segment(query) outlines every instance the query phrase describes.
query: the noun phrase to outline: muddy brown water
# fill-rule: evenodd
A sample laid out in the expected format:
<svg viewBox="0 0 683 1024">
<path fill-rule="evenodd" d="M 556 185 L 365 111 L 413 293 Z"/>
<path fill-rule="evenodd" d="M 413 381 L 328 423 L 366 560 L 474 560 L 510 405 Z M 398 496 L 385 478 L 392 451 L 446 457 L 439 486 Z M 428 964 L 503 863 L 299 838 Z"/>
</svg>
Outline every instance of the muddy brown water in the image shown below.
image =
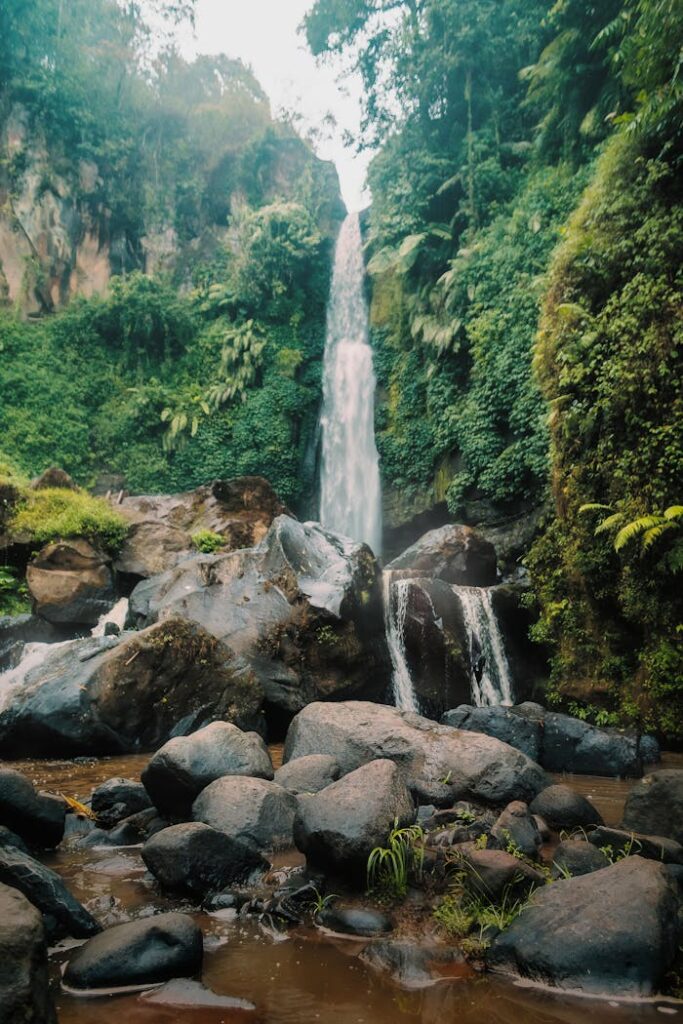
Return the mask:
<svg viewBox="0 0 683 1024">
<path fill-rule="evenodd" d="M 668 1017 L 683 1021 L 683 1006 L 664 1000 L 656 1004 L 573 998 L 477 974 L 457 963 L 427 988 L 409 989 L 367 966 L 360 957 L 364 941 L 331 936 L 309 926 L 280 931 L 269 920 L 241 919 L 229 910 L 216 914 L 194 913 L 204 932 L 206 953 L 202 980 L 215 994 L 248 1001 L 254 1008 L 196 1005 L 196 995 L 183 987 L 168 997 L 161 993 L 81 997 L 59 990 L 60 969 L 74 944 L 68 942 L 50 952 L 60 1024 L 301 1024 L 398 1024 L 402 1021 L 429 1024 L 657 1024 Z M 161 895 L 143 865 L 136 847 L 59 851 L 43 859 L 61 875 L 74 894 L 106 925 L 172 908 L 192 912 L 192 904 Z M 15 761 L 11 765 L 25 772 L 42 789 L 86 800 L 95 786 L 113 776 L 138 777 L 149 755 L 82 761 Z M 632 781 L 567 775 L 559 777 L 590 798 L 608 823 L 618 824 Z M 275 867 L 281 869 L 301 863 L 302 857 L 294 851 L 277 856 Z M 666 755 L 661 766 L 683 768 L 683 755 Z M 282 747 L 270 748 L 275 765 L 281 763 Z"/>
</svg>

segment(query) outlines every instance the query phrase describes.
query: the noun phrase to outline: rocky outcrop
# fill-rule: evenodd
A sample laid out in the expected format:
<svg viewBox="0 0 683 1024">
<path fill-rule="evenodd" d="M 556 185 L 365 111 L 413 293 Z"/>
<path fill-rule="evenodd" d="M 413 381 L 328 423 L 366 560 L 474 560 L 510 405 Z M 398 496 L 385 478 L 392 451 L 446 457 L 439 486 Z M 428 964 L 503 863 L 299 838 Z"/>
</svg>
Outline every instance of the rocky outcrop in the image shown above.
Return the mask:
<svg viewBox="0 0 683 1024">
<path fill-rule="evenodd" d="M 76 938 L 83 938 L 96 934 L 99 930 L 98 924 L 83 906 L 73 897 L 57 874 L 17 848 L 5 847 L 0 850 L 0 882 L 19 890 L 42 913 L 47 934 L 52 939 L 69 935 Z"/>
<path fill-rule="evenodd" d="M 65 828 L 66 804 L 61 798 L 38 792 L 28 778 L 14 769 L 0 768 L 0 823 L 15 833 L 30 846 L 46 849 L 56 847 L 63 839 Z"/>
<path fill-rule="evenodd" d="M 241 477 L 224 480 L 216 480 L 193 491 L 170 495 L 134 496 L 124 498 L 116 507 L 131 523 L 130 531 L 115 562 L 116 570 L 128 576 L 146 578 L 169 570 L 195 550 L 192 537 L 204 530 L 221 536 L 226 551 L 253 547 L 263 539 L 275 518 L 287 511 L 267 481 L 261 477 Z"/>
<path fill-rule="evenodd" d="M 255 871 L 265 871 L 269 865 L 258 851 L 253 843 L 240 839 L 200 822 L 190 822 L 171 826 L 158 832 L 146 842 L 141 851 L 144 863 L 163 887 L 172 890 L 185 890 L 203 895 L 243 881 Z"/>
<path fill-rule="evenodd" d="M 295 717 L 286 736 L 284 763 L 309 754 L 325 753 L 335 758 L 343 775 L 375 759 L 388 759 L 396 762 L 408 786 L 421 803 L 451 806 L 456 799 L 470 798 L 490 804 L 504 805 L 515 799 L 530 800 L 551 781 L 542 769 L 519 751 L 488 736 L 451 729 L 414 714 L 393 708 L 360 701 L 328 704 L 312 703 Z"/>
<path fill-rule="evenodd" d="M 672 769 L 662 769 L 644 777 L 632 787 L 626 801 L 623 817 L 623 825 L 627 828 L 643 833 L 667 836 L 683 844 L 683 772 Z"/>
<path fill-rule="evenodd" d="M 301 524 L 286 516 L 276 518 L 263 541 L 255 548 L 215 555 L 198 555 L 187 559 L 173 570 L 138 584 L 130 599 L 130 620 L 142 627 L 172 614 L 198 623 L 248 661 L 264 688 L 267 709 L 289 717 L 315 699 L 335 700 L 358 695 L 382 700 L 388 683 L 388 657 L 384 634 L 379 568 L 369 548 L 326 531 L 314 523 Z"/>
<path fill-rule="evenodd" d="M 272 780 L 273 768 L 268 749 L 260 736 L 252 732 L 245 733 L 232 724 L 225 722 L 215 722 L 186 737 L 176 737 L 168 741 L 152 758 L 142 773 L 142 781 L 154 803 L 161 813 L 173 819 L 189 818 L 194 800 L 204 788 L 221 777 L 230 775 L 249 776 Z"/>
<path fill-rule="evenodd" d="M 297 798 L 291 793 L 274 783 L 262 779 L 234 776 L 226 776 L 215 781 L 202 791 L 192 807 L 193 818 L 261 850 L 292 846 L 292 830 L 297 807 Z"/>
<path fill-rule="evenodd" d="M 385 845 L 393 826 L 404 827 L 415 822 L 416 809 L 399 768 L 390 760 L 374 760 L 351 772 L 319 793 L 302 798 L 294 824 L 294 839 L 297 846 L 305 855 L 309 864 L 352 877 L 362 882 L 366 881 L 368 857 L 374 848 Z"/>
<path fill-rule="evenodd" d="M 441 718 L 441 723 L 459 729 L 483 733 L 496 738 L 518 749 L 535 761 L 540 761 L 541 736 L 539 724 L 514 713 L 514 709 L 501 706 L 479 707 L 464 704 L 447 711 Z"/>
<path fill-rule="evenodd" d="M 490 586 L 496 582 L 496 549 L 471 527 L 455 524 L 448 524 L 427 533 L 386 566 L 391 571 L 401 570 L 409 574 L 439 579 L 448 583 L 475 586 Z"/>
<path fill-rule="evenodd" d="M 55 1024 L 56 1016 L 49 987 L 46 940 L 41 915 L 22 894 L 13 888 L 0 884 L 0 1024 Z"/>
<path fill-rule="evenodd" d="M 100 617 L 112 607 L 115 601 L 113 578 L 109 558 L 85 539 L 75 538 L 48 544 L 43 548 L 27 567 L 26 580 L 32 600 L 35 614 L 55 624 L 74 624 L 94 626 Z"/>
<path fill-rule="evenodd" d="M 64 756 L 131 752 L 157 748 L 173 735 L 185 734 L 213 720 L 224 719 L 250 728 L 255 723 L 264 695 L 253 673 L 223 644 L 197 624 L 179 619 L 168 619 L 137 634 L 75 641 L 46 654 L 43 663 L 13 680 L 5 689 L 0 714 L 0 756 Z"/>
<path fill-rule="evenodd" d="M 87 942 L 75 952 L 69 961 L 64 974 L 64 983 L 67 988 L 88 990 L 135 986 L 150 986 L 178 977 L 190 977 L 200 972 L 203 958 L 203 933 L 188 914 L 168 913 L 112 927 Z"/>
<path fill-rule="evenodd" d="M 629 857 L 607 868 L 543 888 L 535 893 L 532 902 L 510 926 L 495 939 L 488 957 L 489 965 L 499 970 L 559 988 L 580 990 L 585 993 L 642 996 L 658 990 L 673 960 L 676 950 L 676 932 L 677 902 L 664 866 L 636 857 Z"/>
</svg>

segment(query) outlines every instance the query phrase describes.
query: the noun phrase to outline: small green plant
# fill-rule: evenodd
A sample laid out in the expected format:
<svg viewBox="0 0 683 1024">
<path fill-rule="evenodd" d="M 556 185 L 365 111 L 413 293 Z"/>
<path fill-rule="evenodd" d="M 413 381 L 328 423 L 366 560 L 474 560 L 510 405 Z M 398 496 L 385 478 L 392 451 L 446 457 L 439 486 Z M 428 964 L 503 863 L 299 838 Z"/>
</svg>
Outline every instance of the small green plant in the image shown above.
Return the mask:
<svg viewBox="0 0 683 1024">
<path fill-rule="evenodd" d="M 30 602 L 26 583 L 22 580 L 17 579 L 14 568 L 8 566 L 0 569 L 0 615 L 20 615 L 30 610 Z"/>
<path fill-rule="evenodd" d="M 471 810 L 464 809 L 457 812 L 458 820 L 463 823 L 468 824 L 473 824 L 476 820 L 476 815 Z"/>
<path fill-rule="evenodd" d="M 489 837 L 487 833 L 482 833 L 475 839 L 474 843 L 476 850 L 485 850 L 488 845 L 488 841 Z"/>
<path fill-rule="evenodd" d="M 461 943 L 461 948 L 466 958 L 473 960 L 482 960 L 490 946 L 490 942 L 487 940 L 475 935 L 471 935 L 464 938 Z"/>
<path fill-rule="evenodd" d="M 433 912 L 433 917 L 441 926 L 448 935 L 455 938 L 462 938 L 468 934 L 475 922 L 475 917 L 471 910 L 464 905 L 462 898 L 452 894 L 445 896 Z"/>
<path fill-rule="evenodd" d="M 441 784 L 446 785 L 450 784 L 452 777 L 452 770 L 449 770 L 439 781 Z"/>
<path fill-rule="evenodd" d="M 319 644 L 329 646 L 333 645 L 337 641 L 337 637 L 331 626 L 327 625 L 323 625 L 316 630 L 316 639 Z"/>
<path fill-rule="evenodd" d="M 610 844 L 607 844 L 599 848 L 612 865 L 617 863 L 632 855 L 636 855 L 642 850 L 642 844 L 636 839 L 634 834 L 633 833 L 624 845 L 617 848 Z"/>
<path fill-rule="evenodd" d="M 192 535 L 192 543 L 196 550 L 202 553 L 211 554 L 224 547 L 226 542 L 224 537 L 212 531 L 207 529 L 198 531 Z"/>
<path fill-rule="evenodd" d="M 387 841 L 387 847 L 375 847 L 370 853 L 367 864 L 367 878 L 369 891 L 375 890 L 388 897 L 399 898 L 405 896 L 411 874 L 418 880 L 421 880 L 424 857 L 424 833 L 419 824 L 399 829 L 397 819 Z"/>
<path fill-rule="evenodd" d="M 337 898 L 337 894 L 331 894 L 323 895 L 316 886 L 313 889 L 315 895 L 310 902 L 311 913 L 315 916 L 319 914 L 331 903 Z"/>
</svg>

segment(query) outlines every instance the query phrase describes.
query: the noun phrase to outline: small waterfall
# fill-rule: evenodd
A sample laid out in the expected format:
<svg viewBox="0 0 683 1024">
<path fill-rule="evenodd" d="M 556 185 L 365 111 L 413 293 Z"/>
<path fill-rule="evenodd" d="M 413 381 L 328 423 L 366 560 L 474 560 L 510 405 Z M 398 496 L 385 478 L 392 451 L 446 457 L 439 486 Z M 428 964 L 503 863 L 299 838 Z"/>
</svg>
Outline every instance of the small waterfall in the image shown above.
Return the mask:
<svg viewBox="0 0 683 1024">
<path fill-rule="evenodd" d="M 491 589 L 465 586 L 454 586 L 453 591 L 460 600 L 469 641 L 472 666 L 471 686 L 473 703 L 477 706 L 510 705 L 514 703 L 511 673 L 500 628 L 493 608 Z M 484 662 L 479 679 L 475 670 L 475 664 L 480 658 Z"/>
<path fill-rule="evenodd" d="M 408 604 L 410 579 L 393 580 L 391 572 L 385 571 L 383 575 L 385 624 L 386 636 L 392 664 L 392 686 L 395 706 L 401 710 L 420 713 L 405 652 L 405 626 Z"/>
<path fill-rule="evenodd" d="M 107 623 L 113 623 L 118 626 L 119 630 L 123 631 L 128 610 L 129 603 L 129 599 L 124 597 L 119 599 L 113 606 L 113 607 L 103 614 L 91 631 L 91 636 L 96 637 L 103 637 L 105 634 L 105 628 Z"/>
<path fill-rule="evenodd" d="M 359 216 L 351 213 L 342 224 L 336 247 L 328 313 L 323 373 L 321 495 L 320 520 L 323 526 L 358 541 L 365 541 L 377 555 L 381 548 L 381 502 L 379 462 L 374 433 L 374 397 L 376 384 L 369 341 L 368 311 L 364 291 L 364 268 Z"/>
</svg>

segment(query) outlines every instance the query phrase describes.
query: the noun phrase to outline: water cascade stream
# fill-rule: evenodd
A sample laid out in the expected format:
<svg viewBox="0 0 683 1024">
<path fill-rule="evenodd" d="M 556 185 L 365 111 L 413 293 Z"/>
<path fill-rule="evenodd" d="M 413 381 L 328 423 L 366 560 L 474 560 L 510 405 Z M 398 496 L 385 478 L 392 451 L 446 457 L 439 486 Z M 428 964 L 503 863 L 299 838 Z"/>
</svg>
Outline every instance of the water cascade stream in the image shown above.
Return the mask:
<svg viewBox="0 0 683 1024">
<path fill-rule="evenodd" d="M 493 608 L 491 588 L 457 585 L 452 588 L 461 603 L 469 643 L 472 666 L 471 682 L 473 703 L 477 706 L 510 705 L 514 703 L 511 672 L 505 649 L 503 637 Z M 475 671 L 475 663 L 479 658 L 483 662 L 481 672 Z"/>
<path fill-rule="evenodd" d="M 343 223 L 336 245 L 329 305 L 323 371 L 322 446 L 320 520 L 323 526 L 356 540 L 365 541 L 377 555 L 381 548 L 381 502 L 379 461 L 374 432 L 374 399 L 376 384 L 369 341 L 368 310 L 364 290 L 364 268 L 359 216 L 351 213 Z"/>
<path fill-rule="evenodd" d="M 408 603 L 410 579 L 393 580 L 390 570 L 383 573 L 384 607 L 386 637 L 392 664 L 392 688 L 395 706 L 401 710 L 419 713 L 420 709 L 415 694 L 412 680 L 406 657 L 405 644 L 405 626 Z"/>
</svg>

